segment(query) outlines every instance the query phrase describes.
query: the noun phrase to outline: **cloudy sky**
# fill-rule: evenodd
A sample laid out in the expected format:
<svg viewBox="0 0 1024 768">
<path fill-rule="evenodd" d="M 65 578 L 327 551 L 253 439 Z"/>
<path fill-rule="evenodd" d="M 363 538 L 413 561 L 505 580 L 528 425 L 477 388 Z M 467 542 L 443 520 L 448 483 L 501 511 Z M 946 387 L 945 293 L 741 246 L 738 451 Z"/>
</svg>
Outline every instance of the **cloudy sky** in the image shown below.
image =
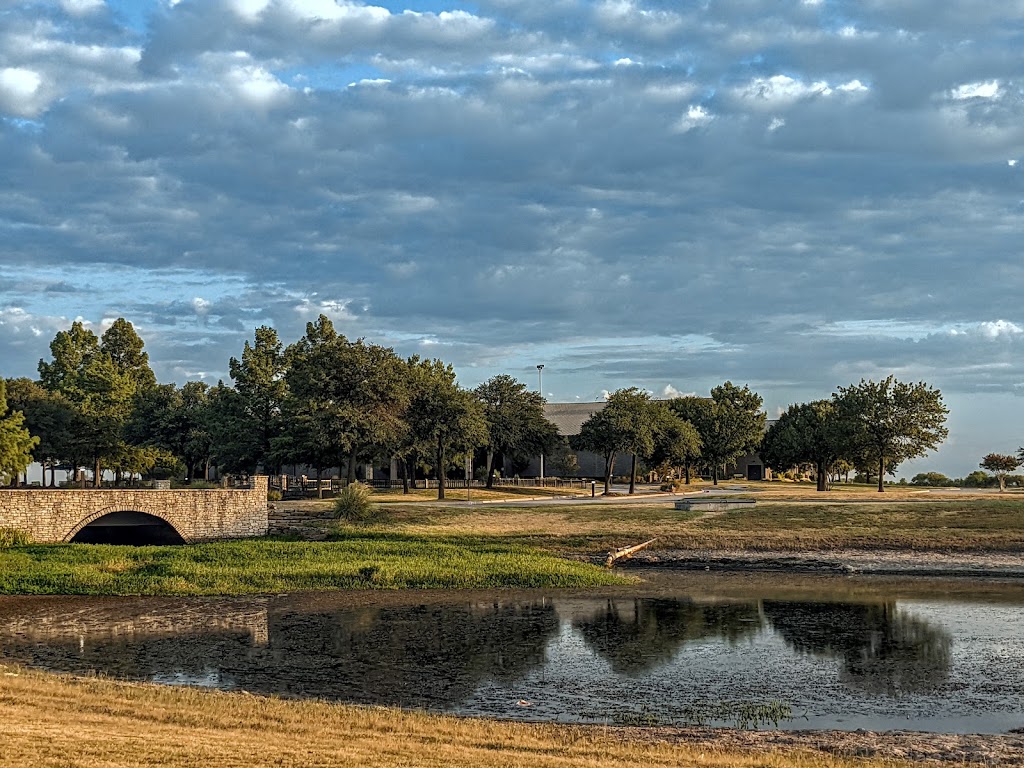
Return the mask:
<svg viewBox="0 0 1024 768">
<path fill-rule="evenodd" d="M 124 315 L 140 329 L 161 380 L 218 379 L 257 325 L 273 324 L 288 343 L 321 311 L 349 335 L 452 361 L 466 386 L 505 371 L 536 385 L 536 364 L 544 363 L 544 392 L 554 401 L 595 400 L 603 391 L 636 384 L 661 394 L 701 392 L 728 378 L 760 391 L 771 415 L 790 403 L 826 396 L 838 385 L 891 374 L 938 385 L 951 409 L 951 439 L 939 453 L 903 468 L 965 475 L 987 451 L 1014 452 L 1024 441 L 1024 258 L 1024 2 L 965 0 L 707 0 L 695 3 L 654 0 L 390 0 L 373 5 L 341 0 L 0 0 L 0 375 L 33 375 L 54 333 L 79 317 L 96 327 Z"/>
</svg>

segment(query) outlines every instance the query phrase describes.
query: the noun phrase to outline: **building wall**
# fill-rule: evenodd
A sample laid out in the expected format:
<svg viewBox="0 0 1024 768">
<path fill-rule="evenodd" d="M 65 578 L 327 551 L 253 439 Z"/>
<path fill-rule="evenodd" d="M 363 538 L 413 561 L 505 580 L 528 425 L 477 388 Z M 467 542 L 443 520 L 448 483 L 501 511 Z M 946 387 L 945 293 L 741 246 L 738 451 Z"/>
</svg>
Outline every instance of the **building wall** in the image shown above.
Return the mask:
<svg viewBox="0 0 1024 768">
<path fill-rule="evenodd" d="M 0 526 L 26 531 L 36 543 L 56 543 L 70 541 L 79 530 L 89 523 L 111 512 L 141 512 L 166 520 L 187 543 L 267 535 L 268 528 L 267 477 L 257 476 L 252 479 L 252 488 L 244 490 L 136 490 L 122 489 L 0 490 Z"/>
</svg>

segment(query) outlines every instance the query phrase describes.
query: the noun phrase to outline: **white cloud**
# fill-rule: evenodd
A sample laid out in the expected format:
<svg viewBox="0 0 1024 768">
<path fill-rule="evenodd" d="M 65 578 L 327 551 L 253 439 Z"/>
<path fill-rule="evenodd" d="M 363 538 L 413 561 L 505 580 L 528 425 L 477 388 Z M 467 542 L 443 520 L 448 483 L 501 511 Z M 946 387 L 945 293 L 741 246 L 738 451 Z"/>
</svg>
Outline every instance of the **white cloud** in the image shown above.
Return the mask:
<svg viewBox="0 0 1024 768">
<path fill-rule="evenodd" d="M 1024 333 L 1024 329 L 1015 323 L 999 319 L 1001 320 L 989 322 L 984 322 L 979 325 L 981 332 L 987 337 L 993 339 L 1016 336 Z"/>
<path fill-rule="evenodd" d="M 39 73 L 31 69 L 20 67 L 7 67 L 0 70 L 0 111 L 5 111 L 11 114 L 24 117 L 34 117 L 40 112 L 43 106 L 43 101 L 40 97 L 42 78 Z"/>
<path fill-rule="evenodd" d="M 674 126 L 674 131 L 684 133 L 707 125 L 715 118 L 702 105 L 691 105 L 685 114 L 678 120 Z"/>
<path fill-rule="evenodd" d="M 660 394 L 663 399 L 674 399 L 684 397 L 693 397 L 696 393 L 692 391 L 686 392 L 680 390 L 670 384 L 665 385 Z"/>
<path fill-rule="evenodd" d="M 950 91 L 950 97 L 955 100 L 965 100 L 978 98 L 983 99 L 994 99 L 1000 96 L 1001 92 L 999 80 L 994 80 L 973 82 L 960 85 Z"/>
<path fill-rule="evenodd" d="M 75 15 L 84 15 L 93 13 L 104 8 L 105 4 L 104 0 L 61 0 L 61 5 L 64 10 L 70 14 Z"/>
</svg>

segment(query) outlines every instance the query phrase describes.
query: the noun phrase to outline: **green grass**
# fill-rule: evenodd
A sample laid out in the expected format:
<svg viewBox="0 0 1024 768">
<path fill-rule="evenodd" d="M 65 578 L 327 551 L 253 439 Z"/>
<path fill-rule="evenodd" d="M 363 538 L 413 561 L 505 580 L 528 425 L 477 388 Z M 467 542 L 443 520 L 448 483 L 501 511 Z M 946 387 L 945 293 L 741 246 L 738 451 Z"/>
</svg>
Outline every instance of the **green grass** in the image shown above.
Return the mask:
<svg viewBox="0 0 1024 768">
<path fill-rule="evenodd" d="M 427 589 L 585 587 L 624 583 L 623 579 L 592 565 L 564 560 L 529 548 L 499 543 L 440 541 L 418 537 L 342 532 L 334 542 L 306 542 L 258 539 L 183 546 L 126 547 L 78 544 L 21 546 L 0 550 L 0 594 L 178 595 L 232 595 L 314 590 L 423 588 Z"/>
</svg>

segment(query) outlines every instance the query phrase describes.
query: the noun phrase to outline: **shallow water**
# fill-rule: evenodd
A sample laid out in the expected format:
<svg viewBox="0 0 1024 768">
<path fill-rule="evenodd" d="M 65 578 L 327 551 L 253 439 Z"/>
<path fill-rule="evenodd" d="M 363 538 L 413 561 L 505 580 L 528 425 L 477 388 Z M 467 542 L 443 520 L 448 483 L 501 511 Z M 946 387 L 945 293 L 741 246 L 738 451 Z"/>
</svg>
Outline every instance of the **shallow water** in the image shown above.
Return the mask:
<svg viewBox="0 0 1024 768">
<path fill-rule="evenodd" d="M 1024 726 L 1024 589 L 1020 583 L 790 576 L 644 573 L 645 585 L 596 591 L 341 593 L 221 599 L 0 597 L 0 658 L 50 670 L 99 673 L 125 678 L 373 704 L 389 704 L 472 715 L 534 720 L 678 724 L 751 722 L 750 707 L 783 703 L 793 714 L 778 724 L 782 728 L 903 729 L 955 732 L 1001 732 Z"/>
</svg>

